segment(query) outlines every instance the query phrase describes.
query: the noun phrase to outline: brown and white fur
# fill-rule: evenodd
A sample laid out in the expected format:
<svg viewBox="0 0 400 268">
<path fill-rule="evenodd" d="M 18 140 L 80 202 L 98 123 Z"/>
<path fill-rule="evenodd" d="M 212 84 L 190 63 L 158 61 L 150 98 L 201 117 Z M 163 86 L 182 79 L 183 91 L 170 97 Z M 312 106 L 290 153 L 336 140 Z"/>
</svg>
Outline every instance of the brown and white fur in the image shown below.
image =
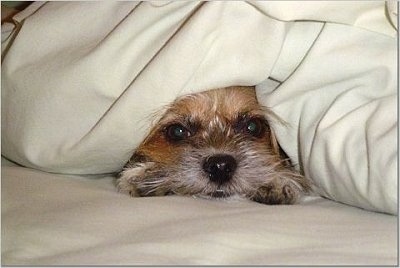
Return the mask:
<svg viewBox="0 0 400 268">
<path fill-rule="evenodd" d="M 269 120 L 279 120 L 271 111 L 261 106 L 257 101 L 254 87 L 228 87 L 180 97 L 168 107 L 166 112 L 137 149 L 120 174 L 117 183 L 118 190 L 134 196 L 154 196 L 174 194 L 181 195 L 189 195 L 212 198 L 240 197 L 267 204 L 291 204 L 296 202 L 302 195 L 310 190 L 310 183 L 292 167 L 290 162 L 280 148 L 273 132 L 268 123 Z"/>
</svg>

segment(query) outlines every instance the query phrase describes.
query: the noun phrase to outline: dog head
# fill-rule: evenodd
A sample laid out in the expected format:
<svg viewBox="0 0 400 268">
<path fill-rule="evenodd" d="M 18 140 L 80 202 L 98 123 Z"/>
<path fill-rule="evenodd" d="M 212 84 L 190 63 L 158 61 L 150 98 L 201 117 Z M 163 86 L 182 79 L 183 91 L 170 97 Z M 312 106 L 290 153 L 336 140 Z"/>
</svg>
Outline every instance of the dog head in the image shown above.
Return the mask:
<svg viewBox="0 0 400 268">
<path fill-rule="evenodd" d="M 268 120 L 278 119 L 271 111 L 259 105 L 256 98 L 254 87 L 228 87 L 180 97 L 168 107 L 166 112 L 135 152 L 120 174 L 118 185 L 120 191 L 129 193 L 134 196 L 148 196 L 173 194 L 220 198 L 236 196 L 270 204 L 286 203 L 287 204 L 295 202 L 301 194 L 309 189 L 308 181 L 292 168 L 288 159 L 284 157 L 273 132 L 268 124 Z"/>
</svg>

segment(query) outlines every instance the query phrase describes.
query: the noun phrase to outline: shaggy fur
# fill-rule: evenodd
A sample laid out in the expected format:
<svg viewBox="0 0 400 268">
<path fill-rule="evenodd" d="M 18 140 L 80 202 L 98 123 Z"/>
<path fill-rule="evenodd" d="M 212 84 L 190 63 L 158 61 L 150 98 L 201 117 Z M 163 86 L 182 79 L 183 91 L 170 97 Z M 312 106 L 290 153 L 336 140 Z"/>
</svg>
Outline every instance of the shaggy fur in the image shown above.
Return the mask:
<svg viewBox="0 0 400 268">
<path fill-rule="evenodd" d="M 164 115 L 137 149 L 120 174 L 116 184 L 120 191 L 135 196 L 153 196 L 174 194 L 181 195 L 192 195 L 209 198 L 215 198 L 240 197 L 267 204 L 293 204 L 304 193 L 310 191 L 310 184 L 305 178 L 292 168 L 289 160 L 285 158 L 269 125 L 267 120 L 279 120 L 271 111 L 259 105 L 256 98 L 254 87 L 228 87 L 180 97 L 169 107 Z M 216 164 L 209 159 L 215 157 L 219 159 L 229 159 Z M 223 173 L 219 172 L 222 164 Z"/>
</svg>

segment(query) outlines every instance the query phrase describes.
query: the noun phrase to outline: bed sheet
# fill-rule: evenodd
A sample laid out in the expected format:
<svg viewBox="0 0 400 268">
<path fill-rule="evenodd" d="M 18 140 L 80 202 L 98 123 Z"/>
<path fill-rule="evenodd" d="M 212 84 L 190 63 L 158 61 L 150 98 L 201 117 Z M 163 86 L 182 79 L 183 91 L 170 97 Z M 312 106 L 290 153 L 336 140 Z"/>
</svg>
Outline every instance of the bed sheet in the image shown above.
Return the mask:
<svg viewBox="0 0 400 268">
<path fill-rule="evenodd" d="M 397 217 L 380 213 L 371 212 L 318 197 L 309 197 L 300 204 L 291 206 L 269 206 L 247 201 L 221 201 L 172 196 L 166 197 L 134 198 L 117 193 L 114 187 L 112 176 L 95 176 L 91 177 L 59 175 L 16 166 L 5 163 L 2 169 L 2 265 L 257 265 L 397 265 Z"/>
</svg>

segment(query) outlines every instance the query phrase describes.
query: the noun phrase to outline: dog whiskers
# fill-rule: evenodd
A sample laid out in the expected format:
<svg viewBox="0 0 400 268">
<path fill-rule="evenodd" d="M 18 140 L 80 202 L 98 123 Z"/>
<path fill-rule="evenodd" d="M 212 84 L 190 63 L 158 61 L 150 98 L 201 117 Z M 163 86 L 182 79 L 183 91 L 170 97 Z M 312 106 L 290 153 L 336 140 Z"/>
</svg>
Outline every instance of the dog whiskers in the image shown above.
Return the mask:
<svg viewBox="0 0 400 268">
<path fill-rule="evenodd" d="M 231 87 L 227 88 L 212 90 L 180 97 L 167 108 L 164 114 L 137 149 L 120 174 L 118 181 L 118 189 L 133 196 L 149 196 L 175 194 L 180 195 L 190 195 L 205 198 L 223 199 L 244 198 L 267 204 L 292 204 L 304 193 L 310 189 L 310 182 L 296 171 L 287 157 L 279 146 L 269 122 L 279 123 L 278 117 L 270 110 L 260 105 L 257 101 L 254 87 Z"/>
</svg>

